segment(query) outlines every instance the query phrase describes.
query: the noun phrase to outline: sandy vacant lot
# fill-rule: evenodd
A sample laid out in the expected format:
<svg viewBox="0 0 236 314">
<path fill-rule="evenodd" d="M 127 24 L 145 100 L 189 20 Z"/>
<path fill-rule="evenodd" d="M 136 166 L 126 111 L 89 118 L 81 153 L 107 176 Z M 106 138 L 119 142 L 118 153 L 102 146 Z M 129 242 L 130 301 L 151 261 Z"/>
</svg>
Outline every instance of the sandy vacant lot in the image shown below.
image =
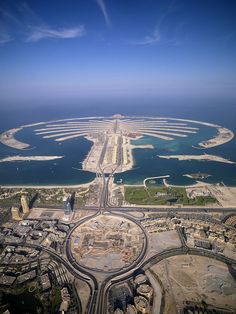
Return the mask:
<svg viewBox="0 0 236 314">
<path fill-rule="evenodd" d="M 181 247 L 181 242 L 179 238 L 178 234 L 176 230 L 170 230 L 172 231 L 167 231 L 159 233 L 153 233 L 150 235 L 149 236 L 149 250 L 148 257 L 153 256 L 153 255 L 172 248 L 177 248 Z"/>
<path fill-rule="evenodd" d="M 164 285 L 165 293 L 165 314 L 170 313 L 177 313 L 177 310 L 182 308 L 183 302 L 187 301 L 200 303 L 203 301 L 217 308 L 231 310 L 234 314 L 236 311 L 236 281 L 230 273 L 226 264 L 206 257 L 185 255 L 182 255 L 169 258 L 153 266 L 152 269 L 158 276 Z"/>
</svg>

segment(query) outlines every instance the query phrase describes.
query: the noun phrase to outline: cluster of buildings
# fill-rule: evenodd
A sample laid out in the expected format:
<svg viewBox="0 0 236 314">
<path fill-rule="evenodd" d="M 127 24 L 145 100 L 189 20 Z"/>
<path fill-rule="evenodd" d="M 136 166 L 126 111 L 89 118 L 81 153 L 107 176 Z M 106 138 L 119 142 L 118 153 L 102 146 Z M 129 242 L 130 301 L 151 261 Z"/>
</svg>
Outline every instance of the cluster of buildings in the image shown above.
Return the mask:
<svg viewBox="0 0 236 314">
<path fill-rule="evenodd" d="M 63 265 L 50 258 L 50 255 L 41 250 L 41 247 L 46 247 L 51 250 L 54 250 L 61 255 L 66 236 L 70 228 L 66 222 L 63 223 L 56 219 L 37 219 L 26 218 L 30 213 L 30 209 L 29 202 L 26 195 L 22 195 L 20 201 L 20 207 L 11 207 L 12 220 L 2 224 L 0 227 L 0 240 L 3 249 L 0 254 L 0 289 L 8 289 L 9 292 L 23 285 L 29 289 L 33 288 L 37 286 L 37 293 L 40 293 L 40 299 L 45 299 L 45 302 L 49 302 L 50 296 L 54 294 L 55 285 L 61 287 L 61 302 L 58 309 L 60 313 L 77 313 L 75 298 L 67 288 L 68 284 L 67 276 Z M 64 217 L 70 217 L 73 212 L 74 199 L 73 194 L 63 198 Z"/>
<path fill-rule="evenodd" d="M 140 274 L 135 277 L 133 282 L 134 286 L 134 293 L 133 304 L 129 303 L 124 310 L 120 308 L 115 309 L 114 314 L 148 314 L 152 313 L 153 290 L 153 289 L 146 275 L 144 274 Z"/>
<path fill-rule="evenodd" d="M 49 254 L 43 251 L 40 247 L 47 245 L 49 249 L 53 249 L 60 253 L 66 235 L 70 227 L 60 222 L 52 220 L 24 220 L 15 222 L 7 222 L 0 227 L 1 242 L 3 246 L 0 256 L 0 289 L 10 292 L 12 288 L 14 290 L 20 287 L 24 286 L 33 291 L 37 285 L 37 290 L 36 294 L 40 293 L 40 299 L 44 301 L 50 306 L 50 298 L 55 292 L 55 287 L 60 289 L 61 302 L 58 306 L 59 313 L 67 313 L 74 314 L 78 312 L 74 294 L 72 293 L 72 289 L 67 289 L 70 285 L 67 273 L 65 268 L 62 264 L 51 258 Z M 55 246 L 51 244 L 54 242 L 58 244 Z"/>
<path fill-rule="evenodd" d="M 206 249 L 215 249 L 218 251 L 222 251 L 226 244 L 232 245 L 232 247 L 236 247 L 236 233 L 235 229 L 215 219 L 210 218 L 205 215 L 202 216 L 193 214 L 178 214 L 178 217 L 168 217 L 163 215 L 157 215 L 142 219 L 142 224 L 146 229 L 150 233 L 158 233 L 177 229 L 177 227 L 181 227 L 185 236 L 188 245 L 194 247 L 198 247 Z"/>
<path fill-rule="evenodd" d="M 0 287 L 10 288 L 12 287 L 16 287 L 20 285 L 24 284 L 37 279 L 38 277 L 39 283 L 41 280 L 41 272 L 38 263 L 38 258 L 40 253 L 39 250 L 34 249 L 26 247 L 20 247 L 7 245 L 3 250 L 0 255 Z M 51 287 L 50 280 L 48 285 L 47 283 L 47 288 Z"/>
<path fill-rule="evenodd" d="M 7 266 L 1 263 L 0 266 L 0 289 L 4 289 L 4 291 L 9 291 L 23 285 L 29 285 L 28 289 L 32 293 L 37 285 L 37 293 L 40 292 L 40 299 L 47 303 L 50 308 L 50 303 L 49 299 L 53 292 L 55 287 L 59 285 L 60 289 L 61 302 L 58 306 L 59 313 L 68 313 L 73 314 L 77 313 L 74 300 L 74 296 L 68 288 L 68 281 L 67 276 L 62 274 L 64 271 L 59 264 L 47 258 L 43 259 L 43 255 L 40 260 L 40 264 L 36 259 L 34 262 L 31 262 L 24 267 L 23 265 L 13 265 Z M 1 254 L 1 258 L 3 254 Z M 33 289 L 32 291 L 29 289 Z"/>
<path fill-rule="evenodd" d="M 30 263 L 34 261 L 37 257 L 39 253 L 39 251 L 35 249 L 26 247 L 19 247 L 11 245 L 6 245 L 6 246 L 3 250 L 0 255 L 0 261 L 1 265 L 8 265 L 10 261 L 11 265 L 16 265 Z"/>
<path fill-rule="evenodd" d="M 187 197 L 190 199 L 195 199 L 197 197 L 208 197 L 212 195 L 210 191 L 207 187 L 201 187 L 203 188 L 197 187 L 199 188 L 188 188 L 186 189 Z"/>
<path fill-rule="evenodd" d="M 21 250 L 19 246 L 24 247 L 25 243 L 27 246 L 23 250 L 29 250 L 30 245 L 35 245 L 42 246 L 55 249 L 57 252 L 61 253 L 65 238 L 69 230 L 69 226 L 65 224 L 61 223 L 57 220 L 34 220 L 29 219 L 16 222 L 8 222 L 4 224 L 0 227 L 0 236 L 1 242 L 5 245 L 12 245 L 18 246 L 17 250 Z M 27 257 L 25 255 L 24 259 Z"/>
<path fill-rule="evenodd" d="M 221 308 L 214 308 L 210 306 L 207 306 L 196 304 L 190 302 L 186 302 L 186 304 L 184 308 L 180 310 L 180 314 L 231 314 L 233 313 L 229 311 L 231 310 L 224 310 Z"/>
<path fill-rule="evenodd" d="M 236 227 L 236 214 L 231 214 L 229 215 L 225 218 L 224 223 L 230 226 L 235 227 Z"/>
</svg>

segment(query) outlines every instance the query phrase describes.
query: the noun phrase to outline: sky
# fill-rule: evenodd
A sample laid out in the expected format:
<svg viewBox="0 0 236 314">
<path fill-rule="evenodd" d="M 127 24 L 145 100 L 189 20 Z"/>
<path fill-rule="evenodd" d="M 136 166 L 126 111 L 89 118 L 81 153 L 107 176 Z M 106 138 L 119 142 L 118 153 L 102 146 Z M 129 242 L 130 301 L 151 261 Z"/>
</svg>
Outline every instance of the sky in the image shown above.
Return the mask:
<svg viewBox="0 0 236 314">
<path fill-rule="evenodd" d="M 180 97 L 186 98 L 190 97 L 236 99 L 236 0 L 72 0 L 30 0 L 26 1 L 12 0 L 0 0 L 0 105 L 21 102 L 75 100 L 80 99 L 151 98 L 161 97 L 174 99 Z"/>
</svg>

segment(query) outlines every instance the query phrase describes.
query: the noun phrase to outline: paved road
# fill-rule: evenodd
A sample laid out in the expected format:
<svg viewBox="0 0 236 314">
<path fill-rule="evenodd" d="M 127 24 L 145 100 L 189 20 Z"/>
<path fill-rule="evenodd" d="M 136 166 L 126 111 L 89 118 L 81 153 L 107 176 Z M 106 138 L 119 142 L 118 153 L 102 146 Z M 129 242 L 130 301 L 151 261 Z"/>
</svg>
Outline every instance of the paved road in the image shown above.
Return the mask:
<svg viewBox="0 0 236 314">
<path fill-rule="evenodd" d="M 88 269 L 84 268 L 77 263 L 72 254 L 71 249 L 71 236 L 75 229 L 85 222 L 100 215 L 102 212 L 98 211 L 94 214 L 86 217 L 82 219 L 76 224 L 73 227 L 68 234 L 65 242 L 67 259 L 73 267 L 75 269 L 85 274 L 92 279 L 93 283 L 93 295 L 90 300 L 89 309 L 88 313 L 103 313 L 99 311 L 103 305 L 103 294 L 104 286 L 106 282 L 103 283 L 99 286 L 95 277 L 91 273 Z M 128 267 L 119 271 L 117 271 L 110 276 L 114 277 L 121 276 L 127 273 L 133 273 L 133 270 L 138 267 L 145 257 L 147 252 L 148 244 L 148 237 L 146 232 L 142 225 L 138 222 L 132 217 L 130 217 L 123 213 L 123 217 L 128 219 L 132 221 L 136 224 L 142 229 L 144 237 L 143 240 L 144 244 L 143 245 L 142 252 L 134 263 Z M 105 211 L 101 214 L 105 215 L 109 215 L 116 216 L 120 217 L 121 215 L 113 213 L 112 214 L 108 212 L 110 211 Z M 90 270 L 99 272 L 95 268 Z"/>
<path fill-rule="evenodd" d="M 88 307 L 89 311 L 91 306 L 92 308 L 92 303 L 93 303 L 96 296 L 95 294 L 97 290 L 96 280 L 95 278 L 95 283 L 90 273 L 87 272 L 82 269 L 80 269 L 68 261 L 52 249 L 39 245 L 28 243 L 23 243 L 25 244 L 21 244 L 21 246 L 28 247 L 39 250 L 39 251 L 43 251 L 47 253 L 51 256 L 53 257 L 53 259 L 60 263 L 64 265 L 69 272 L 75 277 L 80 279 L 86 282 L 88 285 L 90 289 L 90 293 L 89 308 Z M 11 242 L 13 243 L 9 243 L 9 245 L 18 246 L 19 248 L 19 244 L 15 242 Z M 79 300 L 78 305 L 81 308 L 81 304 Z M 87 312 L 90 313 L 94 313 L 96 312 L 90 311 Z M 87 276 L 80 275 L 82 274 L 80 273 L 87 275 Z M 92 286 L 91 281 L 91 279 L 93 284 Z"/>
<path fill-rule="evenodd" d="M 85 207 L 86 210 L 95 210 L 94 214 L 84 217 L 70 229 L 65 241 L 65 250 L 67 258 L 65 258 L 53 250 L 44 246 L 26 243 L 10 243 L 17 246 L 21 245 L 34 248 L 46 252 L 57 261 L 65 266 L 70 273 L 76 278 L 83 280 L 89 285 L 90 291 L 90 295 L 86 312 L 89 314 L 107 314 L 107 305 L 109 289 L 114 285 L 133 278 L 135 272 L 148 269 L 153 265 L 171 256 L 186 254 L 190 254 L 210 257 L 231 265 L 236 265 L 236 261 L 220 254 L 198 248 L 189 248 L 186 244 L 181 228 L 177 228 L 181 243 L 181 247 L 167 250 L 157 254 L 145 260 L 148 248 L 148 236 L 146 231 L 138 220 L 127 213 L 135 211 L 142 212 L 147 211 L 160 213 L 173 212 L 184 212 L 205 213 L 218 212 L 222 213 L 229 212 L 236 212 L 236 208 L 214 208 L 210 207 L 198 208 L 174 208 L 170 207 L 160 208 L 153 207 L 145 208 L 140 206 L 128 207 L 113 207 L 109 206 L 109 184 L 113 175 L 121 164 L 123 155 L 122 152 L 121 137 L 119 137 L 119 149 L 117 161 L 117 166 L 107 178 L 101 166 L 105 155 L 108 139 L 106 133 L 103 149 L 98 163 L 97 176 L 101 177 L 102 182 L 99 207 Z M 143 240 L 144 242 L 142 251 L 139 257 L 133 264 L 126 268 L 111 274 L 99 285 L 96 278 L 88 269 L 80 266 L 74 258 L 71 251 L 71 236 L 75 229 L 85 222 L 100 215 L 110 215 L 127 218 L 136 224 L 142 229 L 144 237 Z M 113 127 L 117 130 L 119 126 L 117 124 Z M 77 306 L 81 308 L 80 301 Z"/>
<path fill-rule="evenodd" d="M 145 212 L 143 211 L 150 212 L 174 212 L 172 213 L 179 212 L 202 212 L 206 213 L 217 212 L 222 213 L 229 212 L 236 213 L 236 207 L 227 208 L 223 208 L 215 207 L 217 208 L 207 207 L 200 208 L 198 207 L 191 207 L 179 208 L 167 207 L 163 208 L 151 207 L 151 206 L 147 208 L 148 207 L 143 207 L 140 205 L 141 206 L 124 207 L 126 206 L 120 207 L 110 207 L 110 211 L 124 211 L 128 212 L 137 211 Z"/>
<path fill-rule="evenodd" d="M 224 213 L 226 209 L 220 208 L 180 208 L 159 208 L 125 207 L 110 207 L 108 202 L 109 196 L 109 182 L 112 176 L 120 165 L 123 159 L 119 158 L 117 168 L 106 178 L 100 163 L 99 167 L 103 180 L 103 186 L 100 205 L 100 211 L 94 215 L 103 214 L 109 214 L 126 217 L 138 225 L 143 230 L 145 237 L 144 249 L 139 259 L 129 268 L 111 275 L 106 279 L 104 281 L 99 288 L 96 294 L 97 299 L 95 307 L 92 307 L 96 311 L 91 313 L 96 313 L 103 314 L 107 313 L 108 290 L 114 284 L 131 279 L 135 271 L 143 269 L 147 269 L 156 263 L 168 257 L 183 254 L 192 254 L 206 256 L 231 264 L 236 263 L 235 261 L 222 255 L 200 249 L 189 249 L 186 244 L 181 228 L 177 229 L 182 246 L 178 249 L 167 250 L 161 253 L 157 254 L 145 261 L 144 260 L 148 246 L 148 238 L 146 232 L 139 222 L 134 218 L 126 213 L 129 211 L 137 211 L 144 212 L 142 211 L 165 212 L 183 212 L 190 211 L 202 213 L 213 212 L 220 212 Z M 226 211 L 235 211 L 236 208 L 230 208 Z M 121 213 L 114 213 L 118 211 Z"/>
<path fill-rule="evenodd" d="M 227 264 L 234 265 L 236 266 L 236 261 L 232 259 L 226 257 L 220 254 L 213 253 L 213 252 L 195 248 L 190 249 L 189 247 L 187 250 L 185 246 L 180 248 L 170 249 L 155 255 L 144 262 L 137 268 L 135 268 L 133 272 L 125 274 L 123 277 L 118 277 L 114 276 L 107 278 L 102 287 L 100 292 L 101 298 L 100 302 L 99 313 L 103 314 L 107 314 L 107 308 L 108 294 L 109 290 L 113 285 L 121 283 L 126 281 L 130 279 L 134 276 L 134 272 L 138 270 L 144 270 L 148 269 L 155 264 L 169 257 L 186 254 L 196 255 L 200 256 L 204 256 L 218 260 Z"/>
</svg>

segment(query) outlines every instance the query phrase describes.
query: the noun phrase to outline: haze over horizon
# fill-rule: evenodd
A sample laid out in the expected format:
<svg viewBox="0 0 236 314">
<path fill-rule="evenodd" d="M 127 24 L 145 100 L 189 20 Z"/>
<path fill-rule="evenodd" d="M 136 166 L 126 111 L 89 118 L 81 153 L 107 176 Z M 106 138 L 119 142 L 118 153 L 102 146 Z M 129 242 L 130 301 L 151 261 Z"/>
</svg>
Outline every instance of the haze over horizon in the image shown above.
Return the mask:
<svg viewBox="0 0 236 314">
<path fill-rule="evenodd" d="M 70 100 L 136 99 L 140 98 L 152 100 L 157 99 L 194 98 L 235 100 L 236 74 L 236 18 L 236 4 L 234 0 L 204 1 L 174 0 L 166 1 L 144 0 L 90 0 L 54 1 L 44 2 L 32 0 L 24 1 L 15 1 L 7 0 L 0 3 L 0 100 L 2 104 L 30 103 L 33 99 L 39 102 Z"/>
</svg>

